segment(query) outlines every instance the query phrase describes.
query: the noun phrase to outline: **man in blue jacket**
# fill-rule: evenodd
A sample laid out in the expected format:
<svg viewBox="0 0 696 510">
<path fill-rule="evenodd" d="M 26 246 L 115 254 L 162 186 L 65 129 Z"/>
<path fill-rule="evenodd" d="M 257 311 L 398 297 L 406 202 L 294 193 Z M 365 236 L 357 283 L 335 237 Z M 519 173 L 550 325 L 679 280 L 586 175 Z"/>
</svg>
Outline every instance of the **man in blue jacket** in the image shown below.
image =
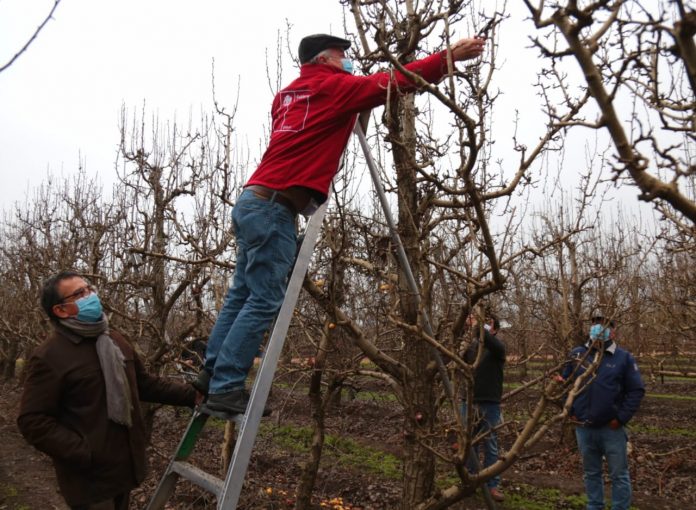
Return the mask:
<svg viewBox="0 0 696 510">
<path fill-rule="evenodd" d="M 575 399 L 571 412 L 577 422 L 576 435 L 579 450 L 582 455 L 585 487 L 588 499 L 587 510 L 604 510 L 604 488 L 602 476 L 602 459 L 606 458 L 608 470 L 612 485 L 612 510 L 628 510 L 631 502 L 631 484 L 628 466 L 626 425 L 638 409 L 645 392 L 644 385 L 635 359 L 629 352 L 618 347 L 614 340 L 614 323 L 602 320 L 591 327 L 589 341 L 583 346 L 575 348 L 570 355 L 571 360 L 566 365 L 562 374 L 564 379 L 580 377 L 594 361 L 599 360 L 594 377 Z"/>
</svg>

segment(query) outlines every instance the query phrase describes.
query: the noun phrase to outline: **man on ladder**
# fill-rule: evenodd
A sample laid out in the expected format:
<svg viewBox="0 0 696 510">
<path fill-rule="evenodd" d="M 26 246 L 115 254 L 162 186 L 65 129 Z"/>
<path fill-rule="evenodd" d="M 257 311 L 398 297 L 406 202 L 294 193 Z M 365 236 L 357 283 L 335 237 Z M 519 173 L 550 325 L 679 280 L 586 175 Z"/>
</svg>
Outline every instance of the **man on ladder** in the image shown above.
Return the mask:
<svg viewBox="0 0 696 510">
<path fill-rule="evenodd" d="M 284 299 L 287 275 L 293 264 L 296 251 L 296 214 L 311 215 L 327 198 L 330 183 L 338 170 L 341 157 L 359 113 L 384 104 L 389 92 L 413 92 L 418 87 L 398 71 L 378 73 L 364 77 L 352 75 L 353 67 L 345 52 L 351 44 L 348 40 L 325 34 L 304 37 L 299 45 L 300 77 L 276 95 L 272 107 L 272 132 L 269 145 L 259 166 L 247 183 L 232 212 L 233 223 L 238 249 L 234 278 L 209 339 L 203 368 L 194 384 L 199 391 L 209 395 L 207 406 L 210 410 L 231 414 L 244 414 L 249 400 L 245 381 L 266 330 L 276 315 Z M 417 74 L 430 83 L 437 83 L 447 71 L 446 50 L 405 65 L 406 69 Z M 476 58 L 482 53 L 485 40 L 479 37 L 460 40 L 451 47 L 453 62 Z"/>
</svg>

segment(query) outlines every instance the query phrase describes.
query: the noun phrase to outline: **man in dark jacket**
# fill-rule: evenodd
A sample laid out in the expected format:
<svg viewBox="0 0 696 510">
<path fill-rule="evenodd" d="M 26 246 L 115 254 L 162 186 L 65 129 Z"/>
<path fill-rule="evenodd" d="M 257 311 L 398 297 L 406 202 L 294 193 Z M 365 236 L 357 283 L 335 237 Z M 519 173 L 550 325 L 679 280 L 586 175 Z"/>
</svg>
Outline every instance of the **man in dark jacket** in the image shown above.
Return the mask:
<svg viewBox="0 0 696 510">
<path fill-rule="evenodd" d="M 52 458 L 62 496 L 73 510 L 127 510 L 130 491 L 144 480 L 146 467 L 145 450 L 146 446 L 145 429 L 140 409 L 140 400 L 174 405 L 193 406 L 199 398 L 193 387 L 148 375 L 130 343 L 117 331 L 110 329 L 97 295 L 89 284 L 75 272 L 62 272 L 46 280 L 43 289 L 41 304 L 51 321 L 53 332 L 33 353 L 28 363 L 26 379 L 17 423 L 21 432 L 29 443 Z"/>
<path fill-rule="evenodd" d="M 266 330 L 274 318 L 284 299 L 287 276 L 294 261 L 296 250 L 295 218 L 298 213 L 309 214 L 327 198 L 330 184 L 339 167 L 340 160 L 359 113 L 385 103 L 389 93 L 414 92 L 420 86 L 399 71 L 378 73 L 368 76 L 352 76 L 352 63 L 344 54 L 351 44 L 348 40 L 325 34 L 317 34 L 303 38 L 299 46 L 300 76 L 277 94 L 272 105 L 272 130 L 269 144 L 258 167 L 247 183 L 232 212 L 233 224 L 238 247 L 234 280 L 209 338 L 204 369 L 194 384 L 201 391 L 210 393 L 207 405 L 212 410 L 243 414 L 250 398 L 244 384 Z M 447 51 L 441 51 L 422 59 L 406 64 L 405 68 L 430 83 L 437 83 L 447 72 Z M 452 45 L 450 54 L 453 62 L 475 58 L 483 52 L 484 40 L 479 38 L 461 40 Z"/>
<path fill-rule="evenodd" d="M 480 360 L 475 372 L 474 379 L 473 401 L 476 419 L 479 420 L 475 430 L 476 434 L 490 432 L 483 440 L 484 468 L 488 467 L 498 461 L 498 448 L 496 431 L 492 430 L 501 422 L 501 412 L 500 405 L 503 389 L 503 369 L 506 358 L 506 345 L 496 336 L 500 326 L 499 320 L 494 316 L 490 316 L 484 326 L 483 337 L 483 347 Z M 479 351 L 479 330 L 473 314 L 468 320 L 475 338 L 465 353 L 465 361 L 472 364 L 476 361 Z M 492 497 L 495 501 L 503 501 L 504 497 L 499 488 L 500 476 L 494 476 L 486 482 Z M 463 416 L 466 416 L 466 400 L 462 407 Z M 478 456 L 478 447 L 472 452 Z M 474 462 L 469 468 L 474 468 Z"/>
<path fill-rule="evenodd" d="M 638 409 L 645 392 L 643 384 L 636 361 L 630 353 L 618 347 L 613 338 L 615 333 L 613 322 L 607 322 L 600 318 L 591 328 L 589 341 L 583 346 L 575 348 L 570 354 L 571 361 L 566 364 L 562 375 L 564 379 L 580 377 L 593 363 L 598 362 L 593 379 L 574 400 L 571 412 L 577 422 L 576 435 L 579 450 L 583 458 L 584 480 L 588 501 L 587 510 L 604 510 L 604 486 L 602 476 L 602 459 L 606 459 L 612 486 L 612 510 L 628 510 L 631 502 L 631 484 L 628 466 L 626 425 Z"/>
</svg>

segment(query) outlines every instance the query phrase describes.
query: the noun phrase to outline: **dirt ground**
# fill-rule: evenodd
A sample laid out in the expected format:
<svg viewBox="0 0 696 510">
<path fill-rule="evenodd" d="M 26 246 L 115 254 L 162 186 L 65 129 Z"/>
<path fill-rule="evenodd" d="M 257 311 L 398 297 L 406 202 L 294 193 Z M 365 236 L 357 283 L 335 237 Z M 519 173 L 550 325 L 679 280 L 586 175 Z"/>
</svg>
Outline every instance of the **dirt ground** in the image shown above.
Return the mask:
<svg viewBox="0 0 696 510">
<path fill-rule="evenodd" d="M 0 457 L 0 510 L 15 510 L 44 509 L 67 510 L 68 508 L 59 494 L 51 461 L 47 456 L 28 446 L 16 427 L 16 420 L 19 394 L 16 384 L 6 383 L 0 387 L 0 438 L 2 438 L 2 453 Z"/>
<path fill-rule="evenodd" d="M 631 461 L 635 510 L 684 510 L 696 507 L 696 400 L 647 396 L 630 432 L 632 448 Z M 239 508 L 252 509 L 292 509 L 292 495 L 306 454 L 280 443 L 278 432 L 285 426 L 310 426 L 307 398 L 282 387 L 274 390 L 271 400 L 275 415 L 264 421 L 264 430 L 257 441 Z M 573 447 L 560 443 L 560 430 L 556 430 L 504 474 L 502 487 L 507 499 L 500 509 L 582 508 L 577 497 L 583 493 L 579 456 Z M 0 510 L 67 509 L 57 490 L 50 460 L 27 445 L 17 431 L 15 420 L 20 389 L 12 384 L 5 384 L 0 395 L 0 433 L 3 440 L 3 451 L 0 457 Z M 398 506 L 400 486 L 398 479 L 377 475 L 353 464 L 328 460 L 321 467 L 316 493 L 317 508 L 365 510 L 392 509 Z M 397 456 L 401 455 L 400 417 L 398 404 L 366 398 L 357 398 L 343 403 L 328 420 L 328 432 L 332 435 L 349 438 L 366 447 Z M 149 454 L 151 468 L 149 477 L 133 494 L 131 510 L 145 507 L 187 423 L 188 411 L 163 408 L 158 412 Z M 219 449 L 224 426 L 210 421 L 196 447 L 192 462 L 215 474 L 219 465 Z M 197 509 L 214 508 L 214 499 L 186 483 L 180 483 L 169 507 L 173 509 Z M 648 384 L 648 394 L 694 396 L 696 383 L 678 382 L 661 385 Z M 521 398 L 504 405 L 503 412 L 507 421 L 525 411 L 530 401 Z M 485 507 L 477 497 L 466 499 L 454 509 L 471 510 Z M 505 448 L 506 437 L 500 441 Z"/>
</svg>

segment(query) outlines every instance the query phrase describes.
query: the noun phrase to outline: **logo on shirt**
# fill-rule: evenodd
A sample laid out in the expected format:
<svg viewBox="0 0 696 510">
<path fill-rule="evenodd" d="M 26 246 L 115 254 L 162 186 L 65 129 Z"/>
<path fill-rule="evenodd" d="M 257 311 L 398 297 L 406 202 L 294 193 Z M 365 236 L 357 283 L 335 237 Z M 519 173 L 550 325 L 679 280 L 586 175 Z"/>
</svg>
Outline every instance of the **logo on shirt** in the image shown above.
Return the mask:
<svg viewBox="0 0 696 510">
<path fill-rule="evenodd" d="M 309 113 L 310 99 L 310 90 L 286 90 L 280 92 L 280 102 L 281 106 L 274 120 L 274 131 L 291 132 L 303 131 Z"/>
</svg>

